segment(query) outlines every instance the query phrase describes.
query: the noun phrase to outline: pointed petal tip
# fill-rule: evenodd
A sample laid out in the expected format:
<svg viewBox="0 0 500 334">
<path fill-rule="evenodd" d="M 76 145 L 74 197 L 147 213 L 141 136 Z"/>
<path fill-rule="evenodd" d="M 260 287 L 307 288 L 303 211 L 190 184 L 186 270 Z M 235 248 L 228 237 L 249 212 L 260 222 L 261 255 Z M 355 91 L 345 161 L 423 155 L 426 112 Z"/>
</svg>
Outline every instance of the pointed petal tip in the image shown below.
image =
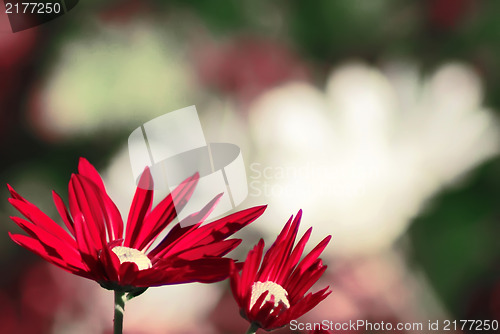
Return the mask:
<svg viewBox="0 0 500 334">
<path fill-rule="evenodd" d="M 82 173 L 84 169 L 89 167 L 89 166 L 93 168 L 93 167 L 89 161 L 85 158 L 84 157 L 80 157 L 78 163 L 78 169 L 79 173 Z"/>
<path fill-rule="evenodd" d="M 30 237 L 22 234 L 12 233 L 9 230 L 8 234 L 11 240 L 17 244 L 21 246 L 23 245 L 19 242 L 17 237 L 26 238 L 28 238 L 33 239 Z"/>
<path fill-rule="evenodd" d="M 54 190 L 51 191 L 51 192 L 53 199 L 57 197 L 57 198 L 61 198 L 61 196 Z"/>
<path fill-rule="evenodd" d="M 149 166 L 146 166 L 139 179 L 137 186 L 139 188 L 147 190 L 151 190 L 154 189 L 154 182 Z"/>
<path fill-rule="evenodd" d="M 104 184 L 100 175 L 96 168 L 86 159 L 82 157 L 81 157 L 79 161 L 78 170 L 78 174 L 89 179 L 93 182 L 100 188 L 104 191 L 105 191 L 105 189 Z"/>
<path fill-rule="evenodd" d="M 200 174 L 198 171 L 196 172 L 191 176 L 187 178 L 184 182 L 191 182 L 199 179 L 200 178 Z"/>
<path fill-rule="evenodd" d="M 294 222 L 295 222 L 300 225 L 300 224 L 302 217 L 303 213 L 302 209 L 299 209 L 299 210 L 295 216 Z M 293 216 L 292 217 L 293 219 Z"/>
<path fill-rule="evenodd" d="M 247 209 L 248 210 L 252 210 L 259 214 L 260 215 L 267 209 L 268 205 L 267 204 L 265 205 L 261 205 L 257 206 Z"/>
<path fill-rule="evenodd" d="M 229 264 L 230 268 L 229 273 L 230 271 L 230 275 L 233 275 L 236 269 L 235 261 L 231 259 L 230 263 Z"/>
<path fill-rule="evenodd" d="M 13 199 L 14 198 L 19 198 L 21 197 L 14 189 L 11 185 L 7 183 L 7 187 L 9 192 Z"/>
<path fill-rule="evenodd" d="M 236 244 L 235 245 L 233 249 L 240 245 L 242 241 L 243 240 L 238 238 L 235 238 L 231 239 L 226 239 L 229 240 L 234 240 L 232 241 Z"/>
<path fill-rule="evenodd" d="M 182 188 L 182 186 L 190 185 L 191 186 L 196 186 L 199 180 L 199 172 L 197 172 L 190 176 L 185 179 L 179 184 L 176 187 L 176 191 L 177 189 L 178 188 Z"/>
<path fill-rule="evenodd" d="M 75 182 L 75 180 L 79 182 L 83 182 L 81 180 L 85 179 L 86 177 L 84 176 L 80 173 L 72 173 L 70 179 L 70 183 Z"/>
</svg>

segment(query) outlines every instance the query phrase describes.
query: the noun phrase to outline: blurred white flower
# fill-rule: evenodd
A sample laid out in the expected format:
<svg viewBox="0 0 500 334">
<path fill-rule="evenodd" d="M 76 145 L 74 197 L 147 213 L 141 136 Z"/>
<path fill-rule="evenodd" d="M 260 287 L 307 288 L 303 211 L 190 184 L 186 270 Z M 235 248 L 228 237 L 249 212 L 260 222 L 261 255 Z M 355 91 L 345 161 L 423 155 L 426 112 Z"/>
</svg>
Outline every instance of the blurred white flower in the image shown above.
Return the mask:
<svg viewBox="0 0 500 334">
<path fill-rule="evenodd" d="M 185 51 L 172 35 L 165 33 L 165 28 L 148 23 L 133 22 L 125 24 L 106 25 L 102 23 L 95 25 L 90 24 L 82 30 L 92 30 L 93 34 L 83 34 L 63 45 L 39 91 L 35 93 L 35 100 L 32 118 L 35 126 L 40 132 L 54 136 L 84 135 L 99 130 L 115 129 L 118 125 L 124 127 L 136 124 L 180 107 L 192 104 L 190 92 L 193 91 L 194 76 L 186 62 Z"/>
<path fill-rule="evenodd" d="M 313 233 L 318 239 L 327 234 L 333 234 L 335 247 L 330 250 L 347 255 L 372 252 L 389 247 L 404 231 L 426 201 L 443 187 L 461 179 L 464 174 L 482 162 L 499 152 L 500 135 L 498 124 L 491 113 L 481 106 L 482 92 L 480 81 L 472 70 L 462 64 L 448 64 L 440 68 L 428 79 L 421 81 L 415 68 L 404 64 L 389 64 L 385 74 L 379 70 L 362 64 L 343 65 L 329 76 L 325 93 L 305 83 L 291 83 L 269 91 L 256 101 L 250 111 L 250 124 L 259 156 L 250 164 L 250 196 L 270 204 L 264 219 L 277 222 L 303 208 L 305 225 L 315 225 Z M 281 224 L 254 224 L 275 234 L 281 229 Z"/>
</svg>

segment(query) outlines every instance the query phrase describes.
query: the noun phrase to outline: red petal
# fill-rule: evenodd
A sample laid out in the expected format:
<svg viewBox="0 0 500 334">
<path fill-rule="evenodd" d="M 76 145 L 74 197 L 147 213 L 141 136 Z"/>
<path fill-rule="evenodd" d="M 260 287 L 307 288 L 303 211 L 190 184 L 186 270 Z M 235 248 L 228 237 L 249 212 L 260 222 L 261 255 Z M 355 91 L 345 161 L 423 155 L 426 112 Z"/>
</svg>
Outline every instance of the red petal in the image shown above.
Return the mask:
<svg viewBox="0 0 500 334">
<path fill-rule="evenodd" d="M 265 291 L 257 300 L 250 312 L 247 312 L 248 319 L 253 322 L 259 323 L 263 328 L 267 329 L 268 323 L 275 318 L 270 317 L 272 311 L 274 307 L 274 302 L 268 301 L 264 303 L 264 301 L 269 292 L 270 291 Z"/>
<path fill-rule="evenodd" d="M 306 232 L 299 241 L 294 249 L 291 254 L 289 260 L 289 268 L 292 269 L 296 266 L 299 261 L 304 249 L 306 244 L 309 239 L 312 232 L 312 227 L 311 226 Z"/>
<path fill-rule="evenodd" d="M 211 283 L 220 281 L 226 279 L 229 275 L 231 268 L 231 263 L 233 260 L 226 258 L 215 257 L 213 258 L 208 258 L 191 261 L 178 260 L 170 261 L 165 261 L 163 265 L 154 266 L 159 270 L 164 272 L 163 276 L 155 282 L 152 282 L 152 285 L 179 284 L 192 282 Z"/>
<path fill-rule="evenodd" d="M 163 257 L 181 252 L 187 249 L 184 244 L 192 235 L 192 231 L 196 231 L 198 228 L 213 210 L 222 195 L 221 193 L 214 198 L 201 210 L 188 216 L 175 226 L 183 227 L 183 225 L 192 226 L 191 228 L 182 229 L 182 232 L 187 232 L 185 233 L 179 234 L 179 229 L 175 229 L 173 234 L 169 233 L 150 254 L 153 256 L 159 256 Z M 176 238 L 172 238 L 175 234 Z"/>
<path fill-rule="evenodd" d="M 231 239 L 229 240 L 225 240 L 207 245 L 204 245 L 193 248 L 177 254 L 175 255 L 178 257 L 185 260 L 194 260 L 206 257 L 220 257 L 225 255 L 229 252 L 235 248 L 241 243 L 241 239 Z"/>
<path fill-rule="evenodd" d="M 281 327 L 289 323 L 291 320 L 296 319 L 308 312 L 326 298 L 332 291 L 326 291 L 330 288 L 327 287 L 313 294 L 309 294 L 297 303 L 290 308 L 285 311 L 271 323 L 269 324 L 272 328 L 276 328 Z"/>
<path fill-rule="evenodd" d="M 121 215 L 118 209 L 115 204 L 107 194 L 100 192 L 101 199 L 105 206 L 105 211 L 104 209 L 106 226 L 108 231 L 108 237 L 110 241 L 112 240 L 119 239 L 123 238 L 123 223 Z"/>
<path fill-rule="evenodd" d="M 54 202 L 58 211 L 59 214 L 63 220 L 63 221 L 71 234 L 75 235 L 73 219 L 69 213 L 67 208 L 60 196 L 54 191 L 52 193 Z"/>
<path fill-rule="evenodd" d="M 10 217 L 15 223 L 34 238 L 37 239 L 44 244 L 55 249 L 61 249 L 66 251 L 76 256 L 78 253 L 76 249 L 77 245 L 75 241 L 72 238 L 70 243 L 65 240 L 61 240 L 58 236 L 51 233 L 42 228 L 23 219 L 18 217 Z"/>
<path fill-rule="evenodd" d="M 149 168 L 146 168 L 142 174 L 133 200 L 129 212 L 125 236 L 124 246 L 139 249 L 137 246 L 136 241 L 140 233 L 142 227 L 143 221 L 146 216 L 150 212 L 153 198 L 153 187 L 152 188 L 153 180 Z"/>
<path fill-rule="evenodd" d="M 79 251 L 83 254 L 87 255 L 91 258 L 97 258 L 99 249 L 102 249 L 101 244 L 96 244 L 95 240 L 90 232 L 86 227 L 88 225 L 85 220 L 82 214 L 79 214 L 74 217 L 75 219 L 75 236 Z"/>
<path fill-rule="evenodd" d="M 312 265 L 302 274 L 300 276 L 296 275 L 296 272 L 291 276 L 289 281 L 285 285 L 285 290 L 290 291 L 289 298 L 293 304 L 304 295 L 319 279 L 323 274 L 327 268 L 327 266 L 323 266 L 321 259 L 317 259 L 317 261 Z"/>
<path fill-rule="evenodd" d="M 230 284 L 233 295 L 240 308 L 244 307 L 243 299 L 240 294 L 241 279 L 239 274 L 239 270 L 234 263 L 234 262 L 231 263 L 230 272 Z"/>
<path fill-rule="evenodd" d="M 97 187 L 87 179 L 79 175 L 74 174 L 71 178 L 69 186 L 69 204 L 71 213 L 75 220 L 75 231 L 78 235 L 78 231 L 85 231 L 85 234 L 89 236 L 87 243 L 93 247 L 91 248 L 100 249 L 106 246 L 106 237 L 104 217 L 104 205 L 101 201 L 97 193 Z M 76 219 L 80 214 L 83 219 Z M 76 227 L 79 224 L 83 226 Z"/>
<path fill-rule="evenodd" d="M 198 172 L 196 174 L 182 182 L 174 191 L 163 200 L 145 217 L 143 225 L 135 243 L 141 251 L 149 244 L 151 240 L 155 239 L 176 216 L 176 209 L 182 209 L 190 198 L 194 190 L 199 178 Z"/>
<path fill-rule="evenodd" d="M 216 196 L 206 205 L 199 211 L 188 216 L 181 221 L 180 220 L 179 225 L 184 226 L 190 226 L 195 225 L 199 223 L 203 223 L 206 219 L 212 212 L 214 210 L 220 199 L 223 195 L 223 193 L 221 193 Z"/>
<path fill-rule="evenodd" d="M 267 251 L 262 262 L 261 269 L 258 276 L 260 280 L 266 281 L 266 280 L 270 279 L 270 275 L 273 269 L 277 259 L 277 255 L 279 254 L 279 249 L 282 248 L 286 239 L 292 223 L 293 216 L 291 216 L 276 239 L 275 241 Z"/>
<path fill-rule="evenodd" d="M 29 237 L 24 235 L 14 234 L 9 233 L 10 238 L 19 245 L 25 248 L 38 255 L 47 261 L 58 266 L 68 272 L 82 276 L 90 279 L 90 274 L 86 272 L 86 267 L 82 261 L 67 253 L 63 252 L 56 252 L 55 249 L 47 248 L 52 250 L 50 255 L 46 247 L 38 240 Z"/>
<path fill-rule="evenodd" d="M 69 198 L 70 210 L 73 217 L 82 214 L 86 223 L 85 228 L 89 230 L 90 235 L 95 239 L 95 245 L 100 245 L 102 249 L 107 244 L 106 235 L 106 229 L 110 240 L 121 238 L 123 233 L 123 224 L 120 213 L 107 194 L 103 193 L 92 181 L 80 175 L 73 175 L 70 182 L 69 189 Z"/>
<path fill-rule="evenodd" d="M 254 282 L 257 280 L 256 277 L 262 257 L 263 249 L 265 245 L 263 240 L 261 238 L 256 246 L 255 244 L 253 249 L 249 251 L 243 267 L 242 269 L 240 290 L 238 293 L 240 297 L 244 296 L 246 294 L 250 291 L 251 294 L 251 288 Z"/>
<path fill-rule="evenodd" d="M 331 236 L 327 236 L 308 254 L 304 257 L 304 259 L 300 262 L 295 270 L 296 271 L 301 275 L 312 263 L 316 261 L 316 260 L 321 254 L 328 244 L 331 239 Z"/>
<path fill-rule="evenodd" d="M 139 270 L 136 264 L 131 262 L 125 262 L 120 265 L 119 274 L 119 284 L 123 286 L 131 285 L 135 285 L 134 281 L 136 277 L 139 272 Z"/>
<path fill-rule="evenodd" d="M 263 309 L 265 310 L 264 314 L 269 313 L 272 308 L 273 306 L 274 308 L 274 302 L 264 302 L 266 298 L 270 292 L 269 290 L 266 290 L 258 297 L 256 301 L 252 306 L 250 309 L 250 305 L 246 305 L 248 314 L 252 317 L 252 320 L 256 320 L 260 317 L 258 317 L 259 312 Z M 261 319 L 263 318 L 261 314 Z"/>
<path fill-rule="evenodd" d="M 106 275 L 107 280 L 114 282 L 119 282 L 120 261 L 118 257 L 112 250 L 113 247 L 117 246 L 112 243 L 105 247 L 102 251 L 100 255 L 100 259 L 104 270 Z"/>
<path fill-rule="evenodd" d="M 39 209 L 36 206 L 20 197 L 20 199 L 10 198 L 9 201 L 16 209 L 28 219 L 39 227 L 70 244 L 74 243 L 74 241 L 70 235 L 59 225 L 46 215 Z"/>
<path fill-rule="evenodd" d="M 299 211 L 289 229 L 280 247 L 276 247 L 275 256 L 272 261 L 273 261 L 272 269 L 269 275 L 269 279 L 279 284 L 284 283 L 278 278 L 288 275 L 290 272 L 290 268 L 286 266 L 288 260 L 294 244 L 297 234 L 299 227 L 302 214 L 302 210 Z"/>
<path fill-rule="evenodd" d="M 79 174 L 91 180 L 102 192 L 106 193 L 105 187 L 101 177 L 100 176 L 98 172 L 92 164 L 90 164 L 88 160 L 82 157 L 81 157 L 79 161 L 78 170 Z"/>
<path fill-rule="evenodd" d="M 267 206 L 259 206 L 237 212 L 213 222 L 207 224 L 198 228 L 189 229 L 189 233 L 185 233 L 177 239 L 157 253 L 157 256 L 170 256 L 178 253 L 184 250 L 197 246 L 205 245 L 213 242 L 223 240 L 234 233 L 252 222 L 260 216 L 264 211 Z"/>
<path fill-rule="evenodd" d="M 106 227 L 108 231 L 108 235 L 111 240 L 123 237 L 123 222 L 118 209 L 107 193 L 102 179 L 94 166 L 89 163 L 85 158 L 80 158 L 78 169 L 80 176 L 82 176 L 91 182 L 99 189 L 97 192 L 106 209 L 105 211 L 106 215 Z"/>
<path fill-rule="evenodd" d="M 181 227 L 180 224 L 175 224 L 172 228 L 160 243 L 159 245 L 152 250 L 149 254 L 151 257 L 155 257 L 162 253 L 167 252 L 167 246 L 169 250 L 173 243 L 177 240 L 182 238 L 182 236 L 198 228 L 200 224 L 185 227 Z"/>
<path fill-rule="evenodd" d="M 267 206 L 258 206 L 239 211 L 200 227 L 196 232 L 197 235 L 195 239 L 199 239 L 196 244 L 199 245 L 205 244 L 224 239 L 251 223 L 263 214 Z"/>
<path fill-rule="evenodd" d="M 8 189 L 12 197 L 12 198 L 17 199 L 24 201 L 25 201 L 23 197 L 21 197 L 8 183 L 7 185 Z"/>
<path fill-rule="evenodd" d="M 229 277 L 230 269 L 231 268 L 230 264 L 233 260 L 226 258 L 217 258 L 203 259 L 195 260 L 190 262 L 189 266 L 191 270 L 186 271 L 182 270 L 181 282 L 191 282 L 212 283 L 224 280 Z"/>
<path fill-rule="evenodd" d="M 163 270 L 159 270 L 153 266 L 153 268 L 148 269 L 140 271 L 136 275 L 132 284 L 137 287 L 147 287 L 164 285 L 164 277 L 167 276 L 173 277 L 176 271 L 168 268 Z"/>
</svg>

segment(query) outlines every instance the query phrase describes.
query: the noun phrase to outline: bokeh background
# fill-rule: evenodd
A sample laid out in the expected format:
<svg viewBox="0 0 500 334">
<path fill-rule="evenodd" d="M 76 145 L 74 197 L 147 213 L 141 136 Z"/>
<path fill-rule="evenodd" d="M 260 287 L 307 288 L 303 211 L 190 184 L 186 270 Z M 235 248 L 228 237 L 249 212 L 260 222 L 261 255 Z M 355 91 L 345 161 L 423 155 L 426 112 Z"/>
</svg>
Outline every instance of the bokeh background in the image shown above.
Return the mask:
<svg viewBox="0 0 500 334">
<path fill-rule="evenodd" d="M 269 203 L 266 213 L 239 235 L 245 240 L 233 256 L 240 259 L 262 237 L 269 246 L 290 215 L 304 209 L 302 232 L 313 225 L 313 237 L 308 249 L 329 233 L 334 238 L 322 257 L 330 267 L 314 290 L 330 284 L 334 293 L 300 321 L 322 321 L 423 322 L 461 319 L 500 320 L 500 122 L 500 2 L 493 0 L 343 0 L 339 1 L 189 0 L 106 1 L 86 0 L 64 16 L 42 26 L 14 34 L 9 33 L 5 15 L 1 16 L 0 51 L 0 178 L 57 220 L 56 212 L 49 195 L 53 188 L 66 198 L 68 181 L 81 155 L 91 161 L 102 174 L 109 191 L 125 216 L 134 188 L 126 144 L 128 136 L 138 125 L 173 110 L 196 104 L 208 142 L 231 142 L 240 145 L 247 168 L 250 195 L 240 208 Z M 17 213 L 7 203 L 8 192 L 4 185 L 0 203 L 0 333 L 111 333 L 112 295 L 93 282 L 73 276 L 47 264 L 9 240 L 7 231 L 20 231 L 8 217 Z M 195 284 L 154 288 L 126 305 L 125 333 L 244 333 L 247 323 L 240 318 L 226 282 L 210 285 Z M 280 333 L 293 332 L 285 327 Z"/>
</svg>

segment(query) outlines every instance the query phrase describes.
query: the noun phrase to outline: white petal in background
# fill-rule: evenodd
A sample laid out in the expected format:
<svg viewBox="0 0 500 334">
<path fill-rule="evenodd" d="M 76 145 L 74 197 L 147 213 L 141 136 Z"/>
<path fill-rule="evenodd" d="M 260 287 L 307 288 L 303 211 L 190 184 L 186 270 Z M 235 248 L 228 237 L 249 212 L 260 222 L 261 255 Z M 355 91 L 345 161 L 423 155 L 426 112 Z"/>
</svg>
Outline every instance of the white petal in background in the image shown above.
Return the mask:
<svg viewBox="0 0 500 334">
<path fill-rule="evenodd" d="M 327 250 L 327 255 L 333 252 L 349 256 L 369 253 L 387 248 L 403 233 L 427 200 L 445 186 L 460 179 L 464 174 L 499 151 L 499 126 L 491 113 L 481 106 L 482 92 L 479 78 L 464 64 L 448 64 L 440 68 L 428 79 L 421 81 L 415 67 L 396 63 L 387 65 L 388 75 L 377 69 L 363 64 L 351 63 L 338 68 L 329 76 L 325 94 L 308 84 L 291 83 L 267 92 L 250 109 L 250 122 L 258 154 L 250 165 L 250 182 L 254 182 L 250 192 L 253 196 L 270 204 L 265 217 L 274 224 L 257 224 L 264 230 L 276 235 L 288 215 L 304 208 L 304 224 L 315 228 L 316 242 L 326 234 L 332 234 L 334 246 Z"/>
</svg>

